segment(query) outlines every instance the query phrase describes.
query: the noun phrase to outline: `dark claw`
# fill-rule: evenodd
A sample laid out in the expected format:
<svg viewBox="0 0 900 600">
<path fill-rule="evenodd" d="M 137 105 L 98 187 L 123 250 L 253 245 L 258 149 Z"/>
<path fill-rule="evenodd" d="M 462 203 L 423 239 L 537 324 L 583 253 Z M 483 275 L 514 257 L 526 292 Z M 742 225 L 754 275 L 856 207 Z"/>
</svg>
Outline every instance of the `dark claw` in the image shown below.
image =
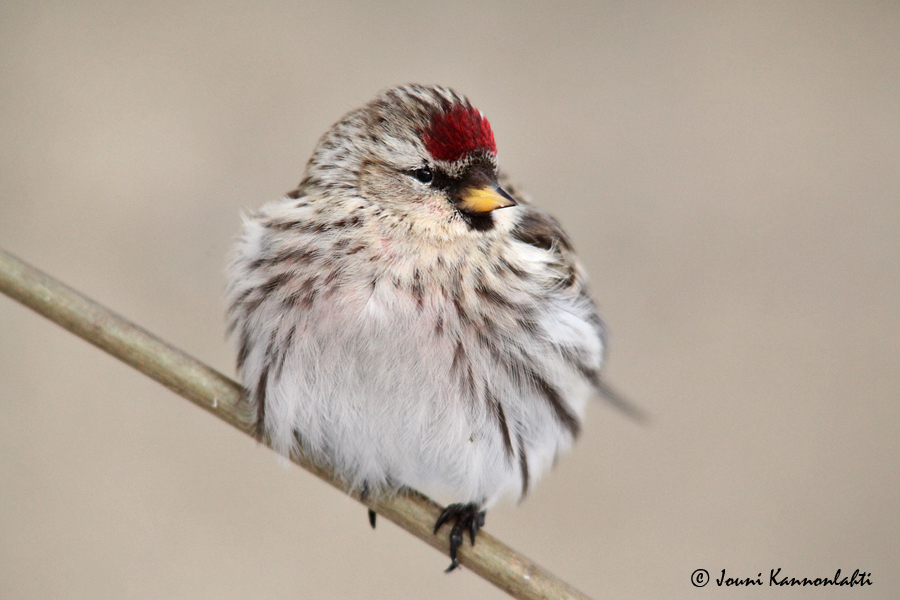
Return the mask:
<svg viewBox="0 0 900 600">
<path fill-rule="evenodd" d="M 449 521 L 453 517 L 457 516 L 459 512 L 464 505 L 460 504 L 452 504 L 445 508 L 436 522 L 433 534 L 436 534 L 442 525 Z"/>
<path fill-rule="evenodd" d="M 481 511 L 473 518 L 470 524 L 470 534 L 471 544 L 474 545 L 476 535 L 480 528 L 484 526 L 486 513 L 485 511 Z"/>
<path fill-rule="evenodd" d="M 367 499 L 369 492 L 368 482 L 364 482 L 360 494 L 360 501 L 363 502 Z M 376 527 L 376 518 L 377 516 L 374 510 L 370 509 L 368 511 L 368 517 L 372 528 L 375 529 Z"/>
<path fill-rule="evenodd" d="M 484 525 L 486 512 L 480 509 L 479 505 L 472 503 L 466 504 L 453 504 L 446 507 L 437 520 L 434 530 L 435 535 L 442 525 L 451 521 L 455 521 L 449 535 L 451 564 L 444 572 L 451 572 L 459 566 L 458 557 L 458 549 L 462 545 L 464 531 L 469 530 L 471 542 L 474 546 L 477 531 Z"/>
</svg>

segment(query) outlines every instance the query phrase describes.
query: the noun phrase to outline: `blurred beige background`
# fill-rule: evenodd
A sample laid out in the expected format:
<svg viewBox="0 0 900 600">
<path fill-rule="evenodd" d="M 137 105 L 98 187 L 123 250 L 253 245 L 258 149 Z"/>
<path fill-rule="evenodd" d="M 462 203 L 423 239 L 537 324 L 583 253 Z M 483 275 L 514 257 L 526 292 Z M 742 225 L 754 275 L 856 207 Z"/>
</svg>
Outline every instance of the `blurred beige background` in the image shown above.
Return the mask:
<svg viewBox="0 0 900 600">
<path fill-rule="evenodd" d="M 502 165 L 569 229 L 613 333 L 606 377 L 652 413 L 652 425 L 640 427 L 601 402 L 591 406 L 582 440 L 522 506 L 495 509 L 487 529 L 589 594 L 598 598 L 900 598 L 900 316 L 900 6 L 895 2 L 706 4 L 633 2 L 540 4 L 307 3 L 5 3 L 0 5 L 0 245 L 127 316 L 226 373 L 233 374 L 233 350 L 224 339 L 224 266 L 243 212 L 294 187 L 318 137 L 335 120 L 385 87 L 404 82 L 443 83 L 466 93 L 494 124 Z M 0 598 L 502 598 L 502 594 L 469 572 L 444 575 L 447 559 L 384 520 L 371 532 L 363 508 L 169 392 L 15 303 L 0 296 Z M 689 581 L 695 568 L 748 578 L 778 567 L 798 577 L 868 570 L 875 585 L 863 589 L 697 590 Z"/>
</svg>

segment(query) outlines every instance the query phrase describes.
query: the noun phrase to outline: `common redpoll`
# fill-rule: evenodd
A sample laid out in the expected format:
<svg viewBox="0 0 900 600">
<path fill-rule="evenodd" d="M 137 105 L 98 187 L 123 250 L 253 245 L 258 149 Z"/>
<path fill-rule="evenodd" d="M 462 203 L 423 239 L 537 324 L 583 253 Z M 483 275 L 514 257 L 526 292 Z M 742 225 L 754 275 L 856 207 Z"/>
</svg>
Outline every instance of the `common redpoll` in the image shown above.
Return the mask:
<svg viewBox="0 0 900 600">
<path fill-rule="evenodd" d="M 237 364 L 257 416 L 259 432 L 282 454 L 303 453 L 330 466 L 359 493 L 381 493 L 407 487 L 453 502 L 437 520 L 435 532 L 450 521 L 450 571 L 457 566 L 457 551 L 467 530 L 473 544 L 487 509 L 501 497 L 521 498 L 578 435 L 587 399 L 605 388 L 599 379 L 606 334 L 567 236 L 553 219 L 509 186 L 498 170 L 494 137 L 487 119 L 462 96 L 444 87 L 409 85 L 385 91 L 368 104 L 342 118 L 318 142 L 298 188 L 248 217 L 229 272 L 229 320 L 239 345 Z"/>
</svg>

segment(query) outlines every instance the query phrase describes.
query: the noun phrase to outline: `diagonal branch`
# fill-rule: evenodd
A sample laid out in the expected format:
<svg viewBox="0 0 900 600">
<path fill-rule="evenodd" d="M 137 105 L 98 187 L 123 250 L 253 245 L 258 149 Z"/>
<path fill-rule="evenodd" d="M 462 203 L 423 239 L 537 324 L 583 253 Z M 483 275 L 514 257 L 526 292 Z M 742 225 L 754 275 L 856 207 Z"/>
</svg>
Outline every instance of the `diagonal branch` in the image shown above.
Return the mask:
<svg viewBox="0 0 900 600">
<path fill-rule="evenodd" d="M 253 435 L 254 418 L 243 399 L 241 386 L 237 383 L 74 290 L 0 249 L 0 291 L 133 367 L 248 435 Z M 485 532 L 480 532 L 476 546 L 460 547 L 459 562 L 517 599 L 587 599 L 585 595 Z M 366 499 L 364 504 L 446 555 L 449 543 L 446 535 L 434 535 L 431 529 L 442 509 L 420 493 L 411 492 L 390 497 Z M 302 457 L 291 460 L 347 494 L 347 486 L 331 471 Z"/>
</svg>

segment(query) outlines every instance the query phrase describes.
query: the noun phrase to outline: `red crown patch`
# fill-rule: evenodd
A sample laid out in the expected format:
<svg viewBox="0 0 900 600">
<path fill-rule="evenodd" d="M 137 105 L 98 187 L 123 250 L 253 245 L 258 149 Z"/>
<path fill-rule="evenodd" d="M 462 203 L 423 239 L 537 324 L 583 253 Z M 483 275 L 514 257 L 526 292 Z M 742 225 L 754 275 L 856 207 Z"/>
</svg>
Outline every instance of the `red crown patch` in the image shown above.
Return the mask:
<svg viewBox="0 0 900 600">
<path fill-rule="evenodd" d="M 489 123 L 478 110 L 468 104 L 454 104 L 449 110 L 437 113 L 428 128 L 424 130 L 421 136 L 427 151 L 437 160 L 453 162 L 478 150 L 483 150 L 496 155 L 495 140 Z"/>
</svg>

